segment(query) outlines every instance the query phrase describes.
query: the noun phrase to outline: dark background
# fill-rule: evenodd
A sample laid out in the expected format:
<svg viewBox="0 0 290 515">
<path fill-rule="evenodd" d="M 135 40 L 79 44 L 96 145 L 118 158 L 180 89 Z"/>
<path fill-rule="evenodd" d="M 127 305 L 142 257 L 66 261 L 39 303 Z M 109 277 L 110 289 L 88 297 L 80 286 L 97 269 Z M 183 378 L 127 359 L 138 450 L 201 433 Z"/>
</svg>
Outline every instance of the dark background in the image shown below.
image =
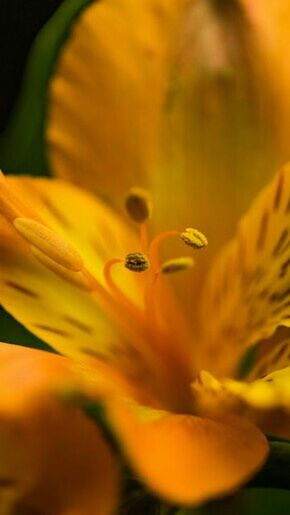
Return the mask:
<svg viewBox="0 0 290 515">
<path fill-rule="evenodd" d="M 40 29 L 51 16 L 63 0 L 0 0 L 0 134 L 6 125 L 21 85 L 21 80 L 31 45 Z M 39 340 L 16 321 L 0 307 L 0 341 L 9 342 L 43 348 L 48 350 L 50 348 Z"/>
<path fill-rule="evenodd" d="M 63 0 L 0 0 L 0 132 L 4 129 L 10 113 L 18 93 L 25 64 L 28 54 L 34 39 L 41 28 L 54 12 Z"/>
</svg>

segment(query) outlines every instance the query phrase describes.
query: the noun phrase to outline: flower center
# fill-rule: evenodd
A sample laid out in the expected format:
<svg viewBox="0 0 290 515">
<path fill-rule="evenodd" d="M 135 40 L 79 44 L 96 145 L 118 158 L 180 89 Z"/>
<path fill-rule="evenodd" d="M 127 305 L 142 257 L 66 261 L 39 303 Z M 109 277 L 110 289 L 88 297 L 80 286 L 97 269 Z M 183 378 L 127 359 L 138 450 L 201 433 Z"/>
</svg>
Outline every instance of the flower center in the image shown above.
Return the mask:
<svg viewBox="0 0 290 515">
<path fill-rule="evenodd" d="M 163 232 L 154 237 L 150 243 L 148 240 L 148 221 L 152 213 L 152 203 L 149 194 L 144 190 L 140 188 L 132 188 L 127 195 L 125 203 L 127 211 L 132 221 L 139 225 L 140 241 L 141 251 L 131 252 L 123 258 L 114 258 L 110 259 L 105 263 L 104 270 L 104 275 L 108 286 L 113 295 L 118 297 L 119 301 L 125 302 L 125 295 L 115 283 L 112 277 L 112 267 L 122 264 L 127 269 L 132 272 L 140 273 L 147 272 L 147 281 L 144 293 L 144 301 L 145 311 L 152 311 L 148 308 L 153 305 L 155 297 L 152 291 L 156 286 L 162 275 L 174 273 L 191 268 L 194 264 L 194 259 L 190 256 L 184 256 L 170 259 L 160 264 L 160 248 L 163 241 L 173 237 L 178 237 L 186 245 L 196 250 L 206 247 L 208 243 L 204 234 L 198 230 L 190 227 L 182 231 L 172 230 Z M 126 303 L 131 301 L 127 298 Z"/>
<path fill-rule="evenodd" d="M 152 351 L 153 361 L 163 367 L 163 373 L 168 373 L 168 382 L 163 378 L 164 384 L 172 381 L 172 370 L 175 376 L 174 385 L 183 383 L 189 385 L 193 373 L 192 364 L 189 348 L 191 344 L 191 335 L 182 311 L 177 304 L 170 290 L 166 277 L 170 274 L 189 269 L 195 264 L 192 256 L 183 256 L 170 259 L 163 262 L 160 257 L 162 243 L 171 238 L 179 238 L 181 242 L 195 250 L 205 248 L 208 242 L 204 234 L 198 230 L 190 227 L 182 231 L 172 230 L 163 232 L 157 235 L 150 241 L 148 235 L 148 222 L 152 212 L 152 204 L 149 194 L 140 188 L 133 188 L 126 197 L 126 208 L 131 220 L 137 224 L 139 229 L 141 251 L 131 252 L 124 257 L 108 259 L 104 267 L 104 276 L 110 292 L 115 302 L 119 304 L 135 323 L 137 322 L 143 333 L 143 344 L 145 348 L 141 348 L 141 352 Z M 143 296 L 141 304 L 133 301 L 126 295 L 126 291 L 120 288 L 113 277 L 112 271 L 115 266 L 122 266 L 134 274 L 144 274 L 145 279 L 140 290 Z M 176 396 L 180 399 L 181 393 L 176 391 Z"/>
</svg>

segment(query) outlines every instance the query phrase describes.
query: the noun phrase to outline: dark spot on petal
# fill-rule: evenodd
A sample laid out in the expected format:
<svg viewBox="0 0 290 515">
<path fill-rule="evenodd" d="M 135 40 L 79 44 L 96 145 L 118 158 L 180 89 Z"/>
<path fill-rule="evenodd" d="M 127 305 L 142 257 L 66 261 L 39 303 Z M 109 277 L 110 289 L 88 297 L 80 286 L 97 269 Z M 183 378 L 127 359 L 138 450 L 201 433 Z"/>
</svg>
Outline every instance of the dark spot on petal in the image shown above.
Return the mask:
<svg viewBox="0 0 290 515">
<path fill-rule="evenodd" d="M 63 318 L 64 322 L 65 321 L 71 325 L 75 328 L 85 333 L 90 335 L 93 334 L 94 331 L 92 327 L 82 321 L 79 320 L 73 317 L 68 315 L 64 315 Z"/>
<path fill-rule="evenodd" d="M 275 256 L 279 255 L 279 254 L 284 252 L 288 247 L 290 242 L 288 240 L 288 246 L 287 243 L 285 247 L 284 243 L 285 244 L 289 233 L 287 228 L 285 228 L 282 232 L 279 238 L 275 247 L 274 247 L 272 255 Z"/>
<path fill-rule="evenodd" d="M 73 336 L 69 333 L 61 329 L 57 328 L 44 324 L 39 323 L 35 323 L 31 325 L 35 326 L 34 327 L 50 333 L 53 334 L 67 338 L 73 338 Z"/>
<path fill-rule="evenodd" d="M 265 210 L 262 216 L 260 223 L 256 245 L 257 250 L 261 251 L 263 248 L 265 244 L 267 233 L 269 219 L 269 215 L 268 211 Z"/>
<path fill-rule="evenodd" d="M 6 286 L 7 286 L 17 291 L 18 292 L 23 294 L 32 298 L 39 298 L 39 295 L 30 289 L 20 284 L 10 280 L 6 280 L 5 282 Z"/>
<path fill-rule="evenodd" d="M 104 361 L 107 361 L 108 358 L 99 352 L 93 349 L 87 347 L 83 347 L 79 349 L 81 350 L 80 351 L 86 355 L 93 358 Z"/>
<path fill-rule="evenodd" d="M 277 210 L 279 207 L 281 199 L 284 183 L 284 175 L 282 174 L 281 173 L 278 179 L 277 186 L 275 193 L 273 206 L 274 210 Z"/>
</svg>

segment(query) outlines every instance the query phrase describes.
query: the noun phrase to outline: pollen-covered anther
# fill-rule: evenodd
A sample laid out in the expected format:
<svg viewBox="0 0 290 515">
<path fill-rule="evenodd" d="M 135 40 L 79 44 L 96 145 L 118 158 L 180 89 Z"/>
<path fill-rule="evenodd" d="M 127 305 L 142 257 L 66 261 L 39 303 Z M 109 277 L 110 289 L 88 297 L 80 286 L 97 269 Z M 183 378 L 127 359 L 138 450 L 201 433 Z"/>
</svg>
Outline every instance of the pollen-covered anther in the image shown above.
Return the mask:
<svg viewBox="0 0 290 515">
<path fill-rule="evenodd" d="M 14 220 L 14 226 L 17 231 L 27 242 L 60 265 L 72 271 L 81 271 L 83 268 L 83 263 L 79 254 L 72 248 L 70 244 L 47 227 L 37 221 L 27 218 L 20 217 Z"/>
<path fill-rule="evenodd" d="M 152 203 L 150 195 L 147 191 L 143 189 L 138 187 L 133 187 L 135 188 L 130 189 L 126 197 L 125 202 L 126 209 L 131 219 L 137 223 L 142 223 L 149 219 L 152 213 Z"/>
<path fill-rule="evenodd" d="M 161 267 L 161 273 L 166 274 L 176 273 L 177 272 L 189 269 L 189 268 L 193 267 L 194 263 L 194 260 L 190 257 L 178 257 L 180 258 L 171 259 L 164 262 Z"/>
<path fill-rule="evenodd" d="M 136 252 L 137 253 L 130 253 L 127 255 L 124 263 L 125 267 L 131 271 L 136 272 L 142 272 L 146 271 L 149 267 L 149 261 L 147 257 L 144 254 Z"/>
<path fill-rule="evenodd" d="M 192 228 L 186 228 L 184 232 L 181 233 L 181 238 L 185 244 L 195 249 L 200 249 L 205 247 L 208 245 L 208 241 L 205 235 L 201 232 L 196 229 Z"/>
</svg>

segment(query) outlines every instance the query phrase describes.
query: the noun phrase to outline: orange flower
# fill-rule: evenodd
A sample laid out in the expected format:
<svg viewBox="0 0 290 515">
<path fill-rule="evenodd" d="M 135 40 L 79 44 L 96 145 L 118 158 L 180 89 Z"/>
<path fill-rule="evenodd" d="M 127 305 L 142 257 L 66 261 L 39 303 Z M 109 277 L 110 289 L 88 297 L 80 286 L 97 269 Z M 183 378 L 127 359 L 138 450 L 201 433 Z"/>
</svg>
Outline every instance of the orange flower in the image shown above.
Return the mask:
<svg viewBox="0 0 290 515">
<path fill-rule="evenodd" d="M 217 373 L 217 378 L 234 377 L 237 365 L 246 348 L 258 339 L 271 336 L 276 326 L 288 322 L 282 309 L 272 320 L 268 314 L 261 328 L 253 318 L 262 304 L 260 289 L 254 294 L 260 262 L 272 255 L 278 244 L 264 220 L 266 211 L 279 239 L 284 230 L 289 174 L 287 170 L 265 192 L 243 223 L 241 232 L 222 259 L 223 275 L 219 263 L 205 289 L 203 299 L 193 298 L 190 313 L 185 311 L 169 289 L 168 274 L 184 268 L 178 259 L 161 264 L 160 259 L 160 245 L 168 238 L 177 238 L 195 248 L 206 246 L 206 238 L 198 231 L 191 229 L 161 233 L 148 244 L 147 227 L 149 210 L 148 199 L 138 189 L 128 194 L 127 209 L 135 220 L 145 213 L 145 219 L 139 220 L 140 239 L 127 223 L 100 200 L 60 180 L 9 177 L 1 180 L 1 303 L 30 330 L 59 351 L 81 364 L 79 370 L 86 381 L 88 394 L 102 396 L 106 405 L 109 419 L 123 445 L 125 452 L 142 479 L 160 495 L 174 502 L 189 504 L 224 494 L 236 488 L 261 466 L 267 456 L 267 443 L 261 432 L 243 417 L 240 392 L 211 378 L 210 373 Z M 281 396 L 274 395 L 276 384 L 274 380 L 267 402 L 260 403 L 266 409 L 288 408 Z M 284 287 L 281 281 L 281 292 L 274 282 L 267 298 L 275 297 L 280 308 L 282 295 L 284 305 Z M 245 256 L 241 261 L 241 243 L 251 231 L 251 242 L 246 241 Z M 255 408 L 250 395 L 243 395 L 243 401 Z M 273 260 L 273 266 L 284 266 L 285 254 L 281 263 Z M 256 383 L 242 383 L 248 388 L 255 388 Z M 230 392 L 230 403 L 225 393 L 226 386 Z"/>
<path fill-rule="evenodd" d="M 2 305 L 31 331 L 72 360 L 86 394 L 101 397 L 107 409 L 108 419 L 137 475 L 160 496 L 179 504 L 196 503 L 234 491 L 258 470 L 266 459 L 268 448 L 264 434 L 271 418 L 276 432 L 289 434 L 289 348 L 287 338 L 280 326 L 289 327 L 289 219 L 290 169 L 286 167 L 262 193 L 241 223 L 236 236 L 216 260 L 209 273 L 207 252 L 196 252 L 196 269 L 171 280 L 170 275 L 193 266 L 192 254 L 172 259 L 185 243 L 196 249 L 207 246 L 206 236 L 190 226 L 193 218 L 208 235 L 212 255 L 231 231 L 244 204 L 284 153 L 286 126 L 272 130 L 272 109 L 255 109 L 258 99 L 265 105 L 272 94 L 272 82 L 262 92 L 255 86 L 270 73 L 256 66 L 259 56 L 268 56 L 272 45 L 260 49 L 265 23 L 253 34 L 249 29 L 264 18 L 253 16 L 253 9 L 227 6 L 222 13 L 215 3 L 162 0 L 92 2 L 82 13 L 61 50 L 49 83 L 44 145 L 52 171 L 63 179 L 2 178 L 0 185 L 1 240 L 0 271 Z M 258 343 L 256 362 L 241 382 L 237 370 L 247 350 Z M 89 193 L 64 181 L 63 177 L 85 187 Z M 238 176 L 239 194 L 234 196 L 233 184 Z M 153 192 L 153 209 L 144 187 Z M 282 94 L 278 112 L 288 103 Z M 286 72 L 281 91 L 286 92 Z"/>
</svg>

